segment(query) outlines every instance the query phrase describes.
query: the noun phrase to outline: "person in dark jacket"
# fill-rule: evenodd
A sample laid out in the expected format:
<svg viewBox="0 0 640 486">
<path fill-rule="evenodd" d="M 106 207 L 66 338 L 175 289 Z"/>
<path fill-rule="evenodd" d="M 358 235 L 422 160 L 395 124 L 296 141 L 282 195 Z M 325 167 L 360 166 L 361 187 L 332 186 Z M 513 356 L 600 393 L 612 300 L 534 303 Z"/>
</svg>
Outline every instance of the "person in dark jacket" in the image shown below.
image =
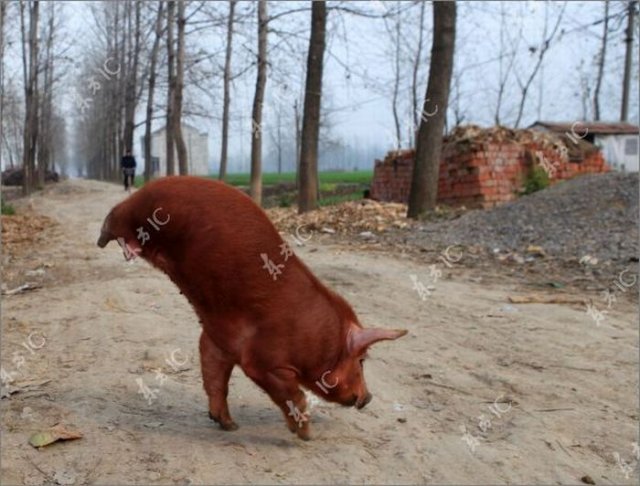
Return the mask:
<svg viewBox="0 0 640 486">
<path fill-rule="evenodd" d="M 121 168 L 123 173 L 124 179 L 124 185 L 125 191 L 130 189 L 134 184 L 136 164 L 136 160 L 132 155 L 131 150 L 127 150 L 121 161 Z"/>
</svg>

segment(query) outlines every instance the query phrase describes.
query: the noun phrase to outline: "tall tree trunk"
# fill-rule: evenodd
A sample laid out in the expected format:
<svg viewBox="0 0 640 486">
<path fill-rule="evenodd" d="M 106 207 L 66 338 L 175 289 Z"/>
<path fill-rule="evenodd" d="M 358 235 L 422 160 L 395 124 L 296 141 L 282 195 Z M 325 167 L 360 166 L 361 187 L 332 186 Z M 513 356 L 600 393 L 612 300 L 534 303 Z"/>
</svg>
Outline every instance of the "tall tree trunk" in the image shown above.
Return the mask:
<svg viewBox="0 0 640 486">
<path fill-rule="evenodd" d="M 53 112 L 52 99 L 54 67 L 53 56 L 53 46 L 55 23 L 54 24 L 55 4 L 50 2 L 49 7 L 49 13 L 47 37 L 46 41 L 44 65 L 43 96 L 41 103 L 40 129 L 38 146 L 37 183 L 39 187 L 44 187 L 46 171 L 49 168 L 52 151 L 52 120 Z"/>
<path fill-rule="evenodd" d="M 325 48 L 326 20 L 327 16 L 326 7 L 326 1 L 313 1 L 312 8 L 311 32 L 308 55 L 303 119 L 302 124 L 300 159 L 300 186 L 298 203 L 299 213 L 307 212 L 316 208 L 319 188 L 318 181 L 318 146 L 320 122 L 323 64 L 323 60 Z"/>
<path fill-rule="evenodd" d="M 131 49 L 129 53 L 127 80 L 125 99 L 124 145 L 125 151 L 133 151 L 133 143 L 135 123 L 135 115 L 138 98 L 137 93 L 139 56 L 141 31 L 140 27 L 141 7 L 142 3 L 137 1 L 135 4 L 135 24 L 133 38 L 130 31 L 128 36 Z M 132 12 L 129 12 L 130 17 Z"/>
<path fill-rule="evenodd" d="M 3 129 L 2 123 L 4 119 L 5 90 L 4 81 L 4 61 L 5 39 L 5 27 L 6 6 L 8 5 L 4 2 L 0 2 L 0 131 L 3 139 L 0 142 L 0 167 L 2 167 L 2 156 L 4 152 L 2 149 L 3 145 L 7 147 L 7 151 L 9 156 L 9 161 L 10 167 L 13 167 L 12 152 L 9 146 L 6 135 Z"/>
<path fill-rule="evenodd" d="M 131 8 L 132 4 L 131 0 L 126 0 L 122 5 L 122 13 L 121 22 L 116 24 L 114 35 L 121 40 L 117 48 L 118 66 L 124 66 L 125 76 L 118 76 L 116 83 L 117 95 L 117 107 L 114 115 L 115 119 L 116 139 L 116 151 L 108 177 L 113 180 L 120 179 L 119 162 L 125 151 L 125 146 L 124 131 L 128 77 L 131 69 L 130 62 L 132 56 L 130 44 L 130 37 L 128 33 L 131 29 Z M 118 13 L 118 3 L 115 3 L 116 7 L 116 13 Z M 121 29 L 119 33 L 118 28 Z"/>
<path fill-rule="evenodd" d="M 23 144 L 23 169 L 24 173 L 23 194 L 28 196 L 33 190 L 36 182 L 35 177 L 35 159 L 37 147 L 38 133 L 38 38 L 39 1 L 35 1 L 28 3 L 29 13 L 29 32 L 27 40 L 24 18 L 24 3 L 20 2 L 21 10 L 21 25 L 23 53 L 23 67 L 25 90 L 25 120 Z M 26 49 L 27 42 L 29 47 L 27 56 Z"/>
<path fill-rule="evenodd" d="M 606 48 L 608 40 L 609 24 L 609 0 L 605 0 L 604 13 L 604 23 L 601 47 L 598 60 L 598 70 L 596 84 L 594 91 L 593 103 L 595 120 L 601 120 L 600 102 L 599 99 L 601 86 L 604 74 L 604 70 L 606 55 Z"/>
<path fill-rule="evenodd" d="M 395 140 L 394 149 L 398 151 L 401 147 L 401 140 L 402 136 L 401 131 L 401 126 L 398 109 L 398 100 L 400 84 L 400 79 L 401 75 L 400 70 L 400 60 L 401 51 L 400 47 L 401 37 L 401 20 L 399 11 L 400 7 L 399 0 L 397 0 L 396 5 L 398 11 L 396 15 L 393 37 L 395 50 L 394 55 L 394 80 L 392 100 L 392 111 L 395 129 Z"/>
<path fill-rule="evenodd" d="M 628 2 L 628 21 L 625 38 L 626 48 L 622 95 L 621 110 L 621 121 L 625 122 L 628 118 L 628 111 L 630 87 L 632 65 L 633 63 L 633 44 L 634 28 L 635 6 L 638 0 L 632 0 Z"/>
<path fill-rule="evenodd" d="M 282 136 L 281 113 L 281 108 L 279 107 L 277 114 L 277 143 L 278 165 L 277 169 L 279 174 L 283 173 L 282 172 Z"/>
<path fill-rule="evenodd" d="M 266 83 L 267 79 L 266 75 L 267 61 L 267 31 L 268 27 L 267 6 L 266 0 L 259 0 L 258 7 L 258 46 L 257 75 L 255 92 L 252 113 L 252 129 L 251 162 L 250 192 L 253 199 L 259 206 L 261 204 L 262 186 L 262 119 L 263 103 Z"/>
<path fill-rule="evenodd" d="M 301 173 L 300 166 L 300 158 L 301 136 L 301 119 L 298 104 L 297 98 L 294 102 L 294 112 L 295 134 L 295 146 L 296 180 L 296 187 L 299 191 L 301 186 L 300 177 Z"/>
<path fill-rule="evenodd" d="M 162 23 L 164 3 L 160 2 L 158 5 L 158 10 L 155 22 L 155 36 L 151 54 L 149 75 L 145 125 L 144 146 L 145 167 L 144 174 L 144 179 L 147 183 L 151 178 L 152 174 L 151 134 L 153 111 L 153 105 L 156 77 L 156 68 L 162 30 Z"/>
<path fill-rule="evenodd" d="M 188 162 L 188 155 L 182 132 L 182 111 L 184 80 L 185 44 L 185 26 L 186 22 L 185 13 L 185 0 L 178 0 L 178 16 L 177 20 L 178 30 L 178 39 L 176 79 L 174 95 L 174 111 L 173 118 L 174 124 L 173 128 L 178 158 L 179 175 L 187 175 L 189 171 Z"/>
<path fill-rule="evenodd" d="M 234 16 L 236 0 L 229 0 L 229 10 L 227 26 L 227 38 L 223 81 L 224 87 L 223 102 L 222 135 L 219 176 L 219 180 L 225 180 L 227 168 L 228 146 L 228 131 L 229 121 L 230 99 L 230 86 L 231 68 L 232 46 L 233 34 Z"/>
<path fill-rule="evenodd" d="M 447 109 L 453 66 L 455 46 L 456 16 L 456 2 L 433 2 L 433 22 L 434 28 L 428 84 L 424 101 L 422 113 L 433 113 L 433 109 L 428 108 L 427 104 L 430 100 L 437 107 L 437 111 L 430 117 L 422 116 L 419 130 L 408 209 L 408 217 L 416 219 L 425 212 L 435 208 L 437 196 L 439 168 L 445 119 Z"/>
<path fill-rule="evenodd" d="M 175 14 L 175 1 L 170 0 L 167 5 L 167 56 L 168 78 L 167 106 L 166 113 L 166 125 L 165 129 L 166 147 L 166 175 L 175 175 L 174 143 L 173 132 L 173 117 L 174 119 L 173 111 L 175 83 L 174 66 L 174 53 L 173 26 Z"/>
<path fill-rule="evenodd" d="M 418 126 L 419 121 L 418 108 L 418 76 L 423 47 L 424 27 L 424 19 L 426 7 L 426 1 L 421 1 L 420 5 L 419 28 L 418 45 L 415 59 L 413 60 L 412 81 L 412 106 L 413 126 L 410 140 L 414 149 L 417 142 Z"/>
</svg>

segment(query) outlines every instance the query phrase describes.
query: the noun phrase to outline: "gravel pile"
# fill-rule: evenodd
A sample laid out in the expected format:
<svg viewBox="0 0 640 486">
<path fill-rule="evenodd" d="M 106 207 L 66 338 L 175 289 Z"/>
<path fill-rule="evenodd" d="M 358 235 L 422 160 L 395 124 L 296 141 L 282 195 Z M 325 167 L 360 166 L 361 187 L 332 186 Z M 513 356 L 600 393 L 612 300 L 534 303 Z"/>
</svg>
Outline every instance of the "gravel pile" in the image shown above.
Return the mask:
<svg viewBox="0 0 640 486">
<path fill-rule="evenodd" d="M 621 263 L 638 260 L 639 174 L 611 172 L 606 174 L 587 175 L 557 184 L 547 189 L 489 210 L 469 211 L 456 220 L 428 223 L 408 237 L 408 242 L 420 245 L 458 245 L 481 247 L 493 252 L 518 252 L 524 255 L 530 245 L 542 247 L 547 255 L 565 259 L 580 259 L 587 255 L 603 261 L 612 260 Z"/>
</svg>

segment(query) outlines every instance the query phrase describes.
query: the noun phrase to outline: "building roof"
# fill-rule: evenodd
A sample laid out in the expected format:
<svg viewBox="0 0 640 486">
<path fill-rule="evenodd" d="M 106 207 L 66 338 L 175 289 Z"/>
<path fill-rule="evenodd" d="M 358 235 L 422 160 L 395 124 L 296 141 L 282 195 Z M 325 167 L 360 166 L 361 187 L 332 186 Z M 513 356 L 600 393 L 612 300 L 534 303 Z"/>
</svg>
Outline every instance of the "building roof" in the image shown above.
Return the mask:
<svg viewBox="0 0 640 486">
<path fill-rule="evenodd" d="M 574 122 L 557 122 L 537 121 L 529 127 L 531 128 L 542 127 L 550 131 L 560 133 L 571 132 L 572 129 L 579 133 L 584 133 L 586 129 L 590 134 L 640 134 L 640 129 L 638 126 L 624 122 L 584 122 L 580 121 Z"/>
</svg>

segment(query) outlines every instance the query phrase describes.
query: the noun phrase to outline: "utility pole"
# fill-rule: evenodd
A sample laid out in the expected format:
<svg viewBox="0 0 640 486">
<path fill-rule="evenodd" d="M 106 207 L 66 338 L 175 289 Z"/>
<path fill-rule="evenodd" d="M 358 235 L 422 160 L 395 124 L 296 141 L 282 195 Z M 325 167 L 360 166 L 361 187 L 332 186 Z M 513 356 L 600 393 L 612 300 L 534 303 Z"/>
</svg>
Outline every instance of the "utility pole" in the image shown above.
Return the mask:
<svg viewBox="0 0 640 486">
<path fill-rule="evenodd" d="M 626 44 L 626 50 L 624 74 L 621 113 L 621 121 L 627 121 L 628 117 L 628 112 L 629 96 L 632 64 L 633 34 L 636 0 L 631 0 L 628 4 L 628 21 L 625 40 Z"/>
</svg>

